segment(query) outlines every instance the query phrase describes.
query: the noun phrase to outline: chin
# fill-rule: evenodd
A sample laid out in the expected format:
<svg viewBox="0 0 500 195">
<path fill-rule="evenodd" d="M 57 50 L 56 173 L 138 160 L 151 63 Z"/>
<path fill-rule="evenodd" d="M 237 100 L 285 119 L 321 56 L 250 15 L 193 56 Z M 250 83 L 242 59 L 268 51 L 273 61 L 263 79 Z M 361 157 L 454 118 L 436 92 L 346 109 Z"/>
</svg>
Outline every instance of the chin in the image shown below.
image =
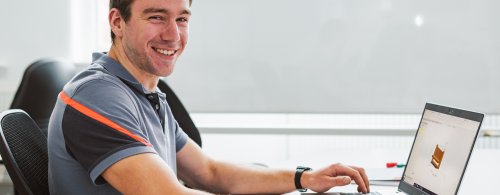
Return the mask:
<svg viewBox="0 0 500 195">
<path fill-rule="evenodd" d="M 173 72 L 174 68 L 173 64 L 169 63 L 167 64 L 157 64 L 153 65 L 154 69 L 152 71 L 153 74 L 161 77 L 165 77 L 171 75 Z"/>
<path fill-rule="evenodd" d="M 173 69 L 169 69 L 171 70 L 160 72 L 159 73 L 160 78 L 161 77 L 165 77 L 169 76 L 173 73 Z"/>
</svg>

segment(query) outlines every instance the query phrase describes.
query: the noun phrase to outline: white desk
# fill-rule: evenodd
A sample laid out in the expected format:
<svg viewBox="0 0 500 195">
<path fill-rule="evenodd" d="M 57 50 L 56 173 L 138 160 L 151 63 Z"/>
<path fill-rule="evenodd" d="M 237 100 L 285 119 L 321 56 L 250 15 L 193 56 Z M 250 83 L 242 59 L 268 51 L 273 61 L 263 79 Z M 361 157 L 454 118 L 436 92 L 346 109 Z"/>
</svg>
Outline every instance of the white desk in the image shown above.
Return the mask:
<svg viewBox="0 0 500 195">
<path fill-rule="evenodd" d="M 459 194 L 475 194 L 498 193 L 500 190 L 500 150 L 496 149 L 490 149 L 488 150 L 482 149 L 474 151 L 469 162 L 469 164 L 465 174 L 463 178 L 461 188 L 460 186 Z"/>
<path fill-rule="evenodd" d="M 489 150 L 482 149 L 478 150 L 475 150 L 472 155 L 467 169 L 462 181 L 458 194 L 464 195 L 477 194 L 493 194 L 498 193 L 500 185 L 500 150 L 489 149 Z M 395 191 L 398 187 L 388 186 L 376 186 L 372 185 L 371 188 L 372 191 L 386 192 Z M 356 187 L 355 185 L 348 186 L 332 189 L 331 192 L 348 191 L 355 191 Z M 288 193 L 291 195 L 298 195 L 300 192 Z M 369 168 L 371 163 L 367 162 L 365 167 Z M 288 167 L 290 166 L 290 162 L 283 163 Z M 316 165 L 318 162 L 312 162 L 310 163 Z"/>
</svg>

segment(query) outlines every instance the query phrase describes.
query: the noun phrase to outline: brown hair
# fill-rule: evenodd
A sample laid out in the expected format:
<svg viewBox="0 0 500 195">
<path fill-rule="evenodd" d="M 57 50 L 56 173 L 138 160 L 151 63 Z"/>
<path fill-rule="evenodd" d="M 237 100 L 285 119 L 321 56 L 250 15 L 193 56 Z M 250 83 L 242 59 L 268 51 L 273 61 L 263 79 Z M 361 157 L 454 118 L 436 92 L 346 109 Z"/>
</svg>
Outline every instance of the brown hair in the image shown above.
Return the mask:
<svg viewBox="0 0 500 195">
<path fill-rule="evenodd" d="M 110 5 L 110 9 L 114 8 L 118 9 L 118 10 L 123 18 L 123 20 L 127 23 L 130 18 L 131 15 L 130 8 L 134 0 L 110 0 L 109 7 Z M 111 30 L 111 38 L 114 43 L 114 41 L 115 35 Z M 192 3 L 192 0 L 189 0 L 189 5 L 193 4 Z"/>
</svg>

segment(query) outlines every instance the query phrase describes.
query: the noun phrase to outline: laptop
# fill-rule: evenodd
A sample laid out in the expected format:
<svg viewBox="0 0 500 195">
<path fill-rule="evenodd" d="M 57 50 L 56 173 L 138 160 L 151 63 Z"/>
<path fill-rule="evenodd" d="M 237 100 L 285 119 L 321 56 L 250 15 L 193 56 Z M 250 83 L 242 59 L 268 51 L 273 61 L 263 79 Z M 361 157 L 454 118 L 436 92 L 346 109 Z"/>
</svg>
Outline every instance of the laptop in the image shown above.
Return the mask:
<svg viewBox="0 0 500 195">
<path fill-rule="evenodd" d="M 397 190 L 392 193 L 407 194 L 452 195 L 457 194 L 464 174 L 484 117 L 484 114 L 427 103 L 423 112 L 407 162 Z M 358 193 L 327 193 L 330 194 L 360 194 Z M 368 193 L 371 194 L 383 194 L 379 192 Z"/>
</svg>

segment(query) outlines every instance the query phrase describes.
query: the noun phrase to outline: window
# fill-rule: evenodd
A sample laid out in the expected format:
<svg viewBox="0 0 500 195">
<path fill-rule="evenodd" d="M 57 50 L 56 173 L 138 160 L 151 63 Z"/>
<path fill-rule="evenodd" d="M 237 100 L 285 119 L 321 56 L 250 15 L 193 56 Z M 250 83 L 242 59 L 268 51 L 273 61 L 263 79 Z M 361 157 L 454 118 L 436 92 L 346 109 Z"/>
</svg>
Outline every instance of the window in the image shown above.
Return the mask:
<svg viewBox="0 0 500 195">
<path fill-rule="evenodd" d="M 108 51 L 111 44 L 110 31 L 107 19 L 107 15 L 109 8 L 109 1 L 103 0 L 71 0 L 71 54 L 70 59 L 77 63 L 87 63 L 91 61 L 91 53 L 98 51 Z"/>
</svg>

